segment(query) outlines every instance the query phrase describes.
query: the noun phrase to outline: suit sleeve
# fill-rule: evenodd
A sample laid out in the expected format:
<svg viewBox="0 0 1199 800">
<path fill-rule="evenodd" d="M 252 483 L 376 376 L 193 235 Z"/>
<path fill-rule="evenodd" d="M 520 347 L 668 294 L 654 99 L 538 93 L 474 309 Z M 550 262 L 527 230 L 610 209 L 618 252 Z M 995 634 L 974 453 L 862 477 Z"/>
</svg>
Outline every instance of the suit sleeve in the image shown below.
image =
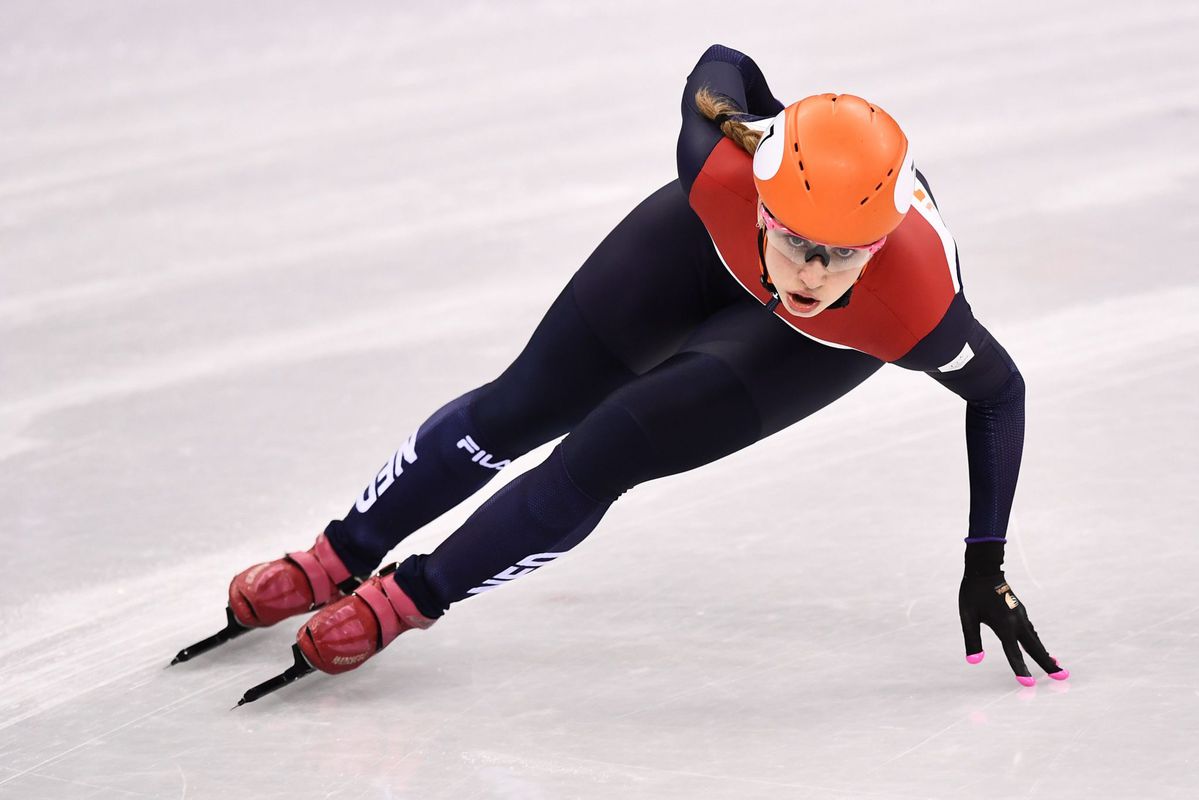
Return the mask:
<svg viewBox="0 0 1199 800">
<path fill-rule="evenodd" d="M 704 116 L 695 105 L 694 95 L 706 85 L 713 93 L 727 97 L 751 118 L 773 117 L 784 107 L 772 94 L 760 69 L 749 56 L 722 45 L 712 45 L 703 54 L 688 77 L 682 100 L 682 124 L 676 152 L 680 182 L 689 195 L 692 184 L 712 150 L 723 136 L 716 124 Z"/>
<path fill-rule="evenodd" d="M 948 268 L 953 271 L 958 289 L 937 325 L 895 364 L 904 368 L 923 371 L 966 401 L 965 428 L 971 496 L 967 555 L 979 554 L 998 571 L 1002 555 L 1002 543 L 975 540 L 1001 540 L 1005 538 L 1023 453 L 1025 385 L 1021 373 L 1007 352 L 974 315 L 962 288 L 961 272 L 955 243 Z M 936 207 L 927 179 L 917 170 L 918 181 Z"/>
<path fill-rule="evenodd" d="M 965 331 L 964 344 L 959 357 L 937 367 L 925 366 L 928 375 L 966 401 L 965 429 L 971 495 L 969 525 L 969 539 L 1001 539 L 1005 538 L 1022 458 L 1025 422 L 1025 384 L 1020 372 L 1007 352 L 981 324 L 971 316 Z"/>
</svg>

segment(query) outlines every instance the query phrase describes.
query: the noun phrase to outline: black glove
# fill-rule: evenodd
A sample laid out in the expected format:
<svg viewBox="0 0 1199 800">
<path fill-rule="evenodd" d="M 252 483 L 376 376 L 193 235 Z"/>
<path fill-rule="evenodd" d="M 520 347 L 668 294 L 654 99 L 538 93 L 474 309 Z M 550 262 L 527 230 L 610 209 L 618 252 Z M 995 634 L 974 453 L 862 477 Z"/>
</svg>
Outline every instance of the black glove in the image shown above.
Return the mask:
<svg viewBox="0 0 1199 800">
<path fill-rule="evenodd" d="M 1064 680 L 1069 677 L 1069 671 L 1060 667 L 1043 646 L 1026 612 L 1025 607 L 1010 588 L 1002 572 L 987 576 L 971 575 L 969 568 L 961 583 L 959 594 L 959 609 L 968 663 L 975 664 L 981 662 L 985 654 L 982 647 L 980 623 L 987 625 L 998 637 L 1018 681 L 1025 686 L 1032 686 L 1036 682 L 1029 672 L 1020 649 L 1021 646 L 1050 677 L 1056 680 Z"/>
</svg>

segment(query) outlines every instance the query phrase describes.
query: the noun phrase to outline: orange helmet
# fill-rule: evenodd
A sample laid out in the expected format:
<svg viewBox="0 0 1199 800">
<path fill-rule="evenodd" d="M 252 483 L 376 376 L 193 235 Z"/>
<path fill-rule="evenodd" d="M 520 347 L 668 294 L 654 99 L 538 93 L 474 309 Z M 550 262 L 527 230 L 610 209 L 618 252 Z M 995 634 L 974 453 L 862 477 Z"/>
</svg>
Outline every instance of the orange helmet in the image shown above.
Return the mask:
<svg viewBox="0 0 1199 800">
<path fill-rule="evenodd" d="M 878 241 L 897 228 L 910 207 L 915 176 L 906 136 L 894 119 L 881 108 L 855 95 L 821 94 L 793 103 L 778 114 L 759 144 L 753 159 L 754 179 L 761 202 L 775 219 L 802 236 L 821 243 L 845 247 L 861 247 Z"/>
</svg>

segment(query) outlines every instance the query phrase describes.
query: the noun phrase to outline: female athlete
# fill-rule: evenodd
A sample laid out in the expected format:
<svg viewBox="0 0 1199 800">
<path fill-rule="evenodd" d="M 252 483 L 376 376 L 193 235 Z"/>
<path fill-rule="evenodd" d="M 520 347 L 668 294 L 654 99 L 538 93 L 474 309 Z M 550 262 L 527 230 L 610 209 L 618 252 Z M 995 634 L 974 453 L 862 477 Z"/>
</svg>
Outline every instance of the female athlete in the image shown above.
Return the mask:
<svg viewBox="0 0 1199 800">
<path fill-rule="evenodd" d="M 704 53 L 685 85 L 676 179 L 651 194 L 609 234 L 563 289 L 516 360 L 498 378 L 448 403 L 417 428 L 371 481 L 344 519 L 332 521 L 309 550 L 249 568 L 232 579 L 229 612 L 243 628 L 261 627 L 321 607 L 299 630 L 297 644 L 309 666 L 334 674 L 354 669 L 408 628 L 428 628 L 453 604 L 528 574 L 564 555 L 592 531 L 618 496 L 642 482 L 700 467 L 776 433 L 845 395 L 887 363 L 924 372 L 965 400 L 971 502 L 959 607 L 968 662 L 983 660 L 980 623 L 993 628 L 1021 685 L 1035 684 L 1020 647 L 1055 680 L 1069 676 L 1046 651 L 1002 573 L 1005 535 L 1023 449 L 1024 380 L 1008 354 L 974 316 L 963 294 L 956 248 L 923 175 L 914 168 L 904 132 L 882 108 L 852 95 L 818 94 L 783 108 L 750 57 L 718 44 Z M 405 537 L 477 491 L 513 459 L 565 433 L 546 461 L 502 488 L 430 554 L 415 555 L 369 578 L 385 554 Z"/>
</svg>

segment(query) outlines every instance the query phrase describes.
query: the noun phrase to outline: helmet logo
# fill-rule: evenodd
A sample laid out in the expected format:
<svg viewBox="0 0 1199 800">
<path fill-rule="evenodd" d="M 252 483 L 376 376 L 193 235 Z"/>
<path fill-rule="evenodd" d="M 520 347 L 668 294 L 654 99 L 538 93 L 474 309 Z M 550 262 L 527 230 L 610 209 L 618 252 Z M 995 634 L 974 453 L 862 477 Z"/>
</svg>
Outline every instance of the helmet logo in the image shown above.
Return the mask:
<svg viewBox="0 0 1199 800">
<path fill-rule="evenodd" d="M 894 204 L 897 211 L 901 214 L 906 214 L 911 205 L 915 182 L 914 166 L 911 153 L 909 148 L 894 184 Z"/>
<path fill-rule="evenodd" d="M 769 128 L 760 141 L 753 157 L 753 171 L 756 178 L 763 181 L 769 180 L 775 176 L 782 165 L 784 150 L 785 110 L 775 117 Z"/>
</svg>

